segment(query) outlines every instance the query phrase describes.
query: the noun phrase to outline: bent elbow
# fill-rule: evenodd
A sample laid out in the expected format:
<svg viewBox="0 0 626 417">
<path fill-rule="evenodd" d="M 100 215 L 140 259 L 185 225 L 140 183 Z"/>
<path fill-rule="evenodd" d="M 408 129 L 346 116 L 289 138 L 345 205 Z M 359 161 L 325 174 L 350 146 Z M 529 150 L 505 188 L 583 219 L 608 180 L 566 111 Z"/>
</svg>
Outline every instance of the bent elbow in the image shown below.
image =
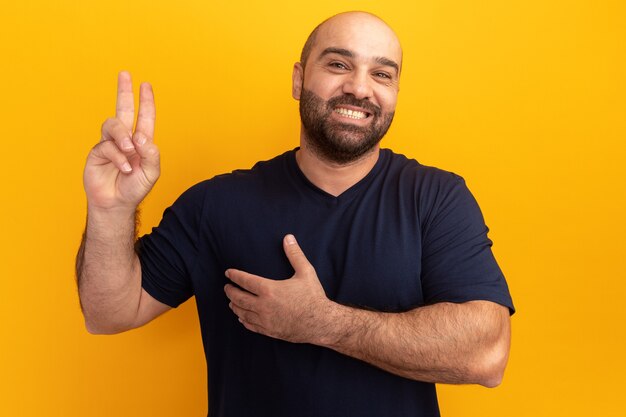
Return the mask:
<svg viewBox="0 0 626 417">
<path fill-rule="evenodd" d="M 101 321 L 91 319 L 84 315 L 84 321 L 85 327 L 88 333 L 94 335 L 111 335 L 121 333 L 130 330 L 135 327 L 132 326 L 122 325 L 118 323 L 103 322 Z"/>
<path fill-rule="evenodd" d="M 94 335 L 99 335 L 114 334 L 114 332 L 108 331 L 103 327 L 86 319 L 85 318 L 84 325 L 85 323 L 85 328 L 89 334 Z"/>
<path fill-rule="evenodd" d="M 495 350 L 486 354 L 482 361 L 481 360 L 475 374 L 477 383 L 488 388 L 494 388 L 498 386 L 503 382 L 504 374 L 508 360 L 508 349 L 495 349 Z"/>
<path fill-rule="evenodd" d="M 85 327 L 88 333 L 92 335 L 101 335 L 112 334 L 111 332 L 107 332 L 104 328 L 88 320 L 85 320 Z"/>
<path fill-rule="evenodd" d="M 481 385 L 487 388 L 495 388 L 499 386 L 502 382 L 504 374 L 504 369 L 503 369 L 499 372 L 492 372 L 491 374 L 483 376 L 482 380 L 478 383 Z"/>
<path fill-rule="evenodd" d="M 121 333 L 133 329 L 137 326 L 135 317 L 127 312 L 120 313 L 118 312 L 104 311 L 101 309 L 95 309 L 92 305 L 84 303 L 81 299 L 80 305 L 85 328 L 89 334 L 96 335 L 109 335 Z"/>
<path fill-rule="evenodd" d="M 495 327 L 499 330 L 493 338 L 491 343 L 486 344 L 479 355 L 478 382 L 481 385 L 489 388 L 493 388 L 498 386 L 502 383 L 509 356 L 511 333 L 509 314 L 508 309 L 501 308 L 498 316 L 500 319 L 499 324 Z"/>
</svg>

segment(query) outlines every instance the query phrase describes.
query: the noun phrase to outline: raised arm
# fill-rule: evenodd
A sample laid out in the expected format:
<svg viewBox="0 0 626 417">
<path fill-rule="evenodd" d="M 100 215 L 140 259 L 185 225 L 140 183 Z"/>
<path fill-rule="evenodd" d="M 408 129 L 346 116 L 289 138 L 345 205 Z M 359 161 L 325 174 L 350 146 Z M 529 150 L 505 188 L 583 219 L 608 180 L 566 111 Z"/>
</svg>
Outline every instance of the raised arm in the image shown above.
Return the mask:
<svg viewBox="0 0 626 417">
<path fill-rule="evenodd" d="M 285 252 L 296 272 L 292 279 L 275 281 L 233 269 L 226 270 L 227 277 L 246 291 L 229 284 L 225 288 L 226 294 L 231 301 L 230 307 L 247 329 L 272 337 L 298 343 L 310 343 L 326 347 L 369 363 L 394 374 L 420 381 L 443 383 L 475 383 L 490 387 L 497 386 L 501 381 L 508 357 L 510 338 L 509 312 L 507 308 L 488 301 L 475 301 L 463 303 L 440 303 L 400 313 L 383 313 L 344 306 L 333 302 L 327 298 L 315 271 L 292 236 L 286 236 L 284 243 Z"/>
<path fill-rule="evenodd" d="M 142 83 L 140 89 L 140 101 L 136 127 L 133 133 L 135 113 L 131 78 L 129 72 L 119 72 L 118 79 L 116 116 L 105 121 L 102 126 L 102 136 L 100 142 L 92 148 L 87 158 L 83 179 L 88 204 L 87 223 L 76 261 L 76 273 L 81 306 L 88 331 L 92 333 L 116 333 L 140 326 L 170 308 L 164 304 L 160 303 L 143 290 L 141 284 L 141 266 L 134 249 L 136 237 L 137 211 L 138 206 L 152 188 L 159 176 L 160 168 L 158 147 L 153 143 L 155 115 L 154 97 L 150 84 Z"/>
</svg>

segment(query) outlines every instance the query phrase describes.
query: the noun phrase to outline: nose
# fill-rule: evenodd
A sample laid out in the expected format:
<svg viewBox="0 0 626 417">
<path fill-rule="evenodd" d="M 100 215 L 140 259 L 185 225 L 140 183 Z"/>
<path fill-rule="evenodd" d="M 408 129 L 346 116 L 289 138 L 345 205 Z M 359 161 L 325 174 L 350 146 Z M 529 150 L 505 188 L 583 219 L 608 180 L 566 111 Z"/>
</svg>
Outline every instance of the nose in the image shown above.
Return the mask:
<svg viewBox="0 0 626 417">
<path fill-rule="evenodd" d="M 356 99 L 369 99 L 373 96 L 373 91 L 368 74 L 364 71 L 354 71 L 348 75 L 344 82 L 342 90 L 344 94 L 349 94 L 353 95 Z"/>
</svg>

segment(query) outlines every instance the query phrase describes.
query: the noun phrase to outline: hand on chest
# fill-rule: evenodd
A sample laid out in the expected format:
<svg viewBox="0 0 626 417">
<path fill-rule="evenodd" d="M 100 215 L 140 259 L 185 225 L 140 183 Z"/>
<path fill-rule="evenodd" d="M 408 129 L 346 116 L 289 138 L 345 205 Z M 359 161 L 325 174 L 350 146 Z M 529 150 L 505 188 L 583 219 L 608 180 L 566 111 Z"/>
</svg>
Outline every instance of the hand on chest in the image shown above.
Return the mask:
<svg viewBox="0 0 626 417">
<path fill-rule="evenodd" d="M 260 216 L 246 217 L 232 224 L 222 238 L 222 263 L 225 268 L 234 268 L 272 279 L 287 279 L 293 275 L 293 270 L 283 250 L 282 239 L 288 233 L 294 234 L 306 256 L 315 269 L 326 294 L 330 299 L 343 304 L 383 311 L 404 311 L 422 304 L 423 300 L 420 277 L 421 269 L 421 240 L 418 222 L 391 220 L 383 213 L 362 213 L 357 210 L 324 210 L 296 215 L 292 212 L 280 217 L 265 215 L 266 220 L 271 217 L 272 221 L 263 221 L 263 210 L 259 211 Z"/>
</svg>

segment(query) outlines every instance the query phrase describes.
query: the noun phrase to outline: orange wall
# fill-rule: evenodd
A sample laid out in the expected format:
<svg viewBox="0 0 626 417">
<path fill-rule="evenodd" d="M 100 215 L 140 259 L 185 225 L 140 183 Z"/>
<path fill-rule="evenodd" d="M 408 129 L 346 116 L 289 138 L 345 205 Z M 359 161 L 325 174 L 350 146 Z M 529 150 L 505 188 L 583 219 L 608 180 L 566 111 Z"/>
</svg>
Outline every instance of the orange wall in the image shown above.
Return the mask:
<svg viewBox="0 0 626 417">
<path fill-rule="evenodd" d="M 365 1 L 321 0 L 309 5 L 288 1 L 265 2 L 161 1 L 21 1 L 3 4 L 0 16 L 1 95 L 0 106 L 1 255 L 0 270 L 0 416 L 203 416 L 206 412 L 205 366 L 193 301 L 137 331 L 110 337 L 88 335 L 83 327 L 73 276 L 73 261 L 84 223 L 85 205 L 81 174 L 86 154 L 99 138 L 100 123 L 114 113 L 116 73 L 123 68 L 131 71 L 135 81 L 152 81 L 157 101 L 157 139 L 162 151 L 162 178 L 143 206 L 143 231 L 157 223 L 164 208 L 189 186 L 202 179 L 265 159 L 297 145 L 298 125 L 297 103 L 290 98 L 290 70 L 309 31 L 322 19 L 341 10 L 364 9 L 381 15 L 397 30 L 406 52 L 397 117 L 383 145 L 464 176 L 481 205 L 495 243 L 494 251 L 507 276 L 519 312 L 513 318 L 513 347 L 505 382 L 495 390 L 467 386 L 439 388 L 444 416 L 623 416 L 624 324 L 626 201 L 625 168 L 626 98 L 626 4 L 621 0 Z"/>
</svg>

